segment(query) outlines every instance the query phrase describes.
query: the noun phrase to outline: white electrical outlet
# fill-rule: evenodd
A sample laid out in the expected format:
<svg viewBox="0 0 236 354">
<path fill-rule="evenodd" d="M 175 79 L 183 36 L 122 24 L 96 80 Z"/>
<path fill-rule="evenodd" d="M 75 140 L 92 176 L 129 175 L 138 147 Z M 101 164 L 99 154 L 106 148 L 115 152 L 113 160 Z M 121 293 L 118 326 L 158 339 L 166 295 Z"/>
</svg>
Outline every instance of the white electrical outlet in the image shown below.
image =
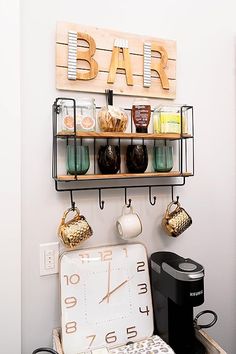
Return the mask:
<svg viewBox="0 0 236 354">
<path fill-rule="evenodd" d="M 40 247 L 40 276 L 42 276 L 54 274 L 58 273 L 58 269 L 59 249 L 59 243 L 57 242 L 52 242 L 54 243 L 49 243 L 41 244 Z"/>
</svg>

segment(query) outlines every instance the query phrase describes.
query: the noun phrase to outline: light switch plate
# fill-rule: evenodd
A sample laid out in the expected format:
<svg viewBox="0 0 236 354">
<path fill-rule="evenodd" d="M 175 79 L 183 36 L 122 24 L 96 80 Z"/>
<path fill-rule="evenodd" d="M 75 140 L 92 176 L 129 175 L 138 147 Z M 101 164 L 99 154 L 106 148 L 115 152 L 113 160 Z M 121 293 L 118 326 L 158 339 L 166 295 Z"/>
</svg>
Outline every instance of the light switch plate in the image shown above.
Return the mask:
<svg viewBox="0 0 236 354">
<path fill-rule="evenodd" d="M 54 243 L 50 243 L 40 244 L 40 276 L 50 275 L 59 273 L 58 272 L 58 268 L 59 250 L 59 243 L 57 242 L 52 242 Z"/>
</svg>

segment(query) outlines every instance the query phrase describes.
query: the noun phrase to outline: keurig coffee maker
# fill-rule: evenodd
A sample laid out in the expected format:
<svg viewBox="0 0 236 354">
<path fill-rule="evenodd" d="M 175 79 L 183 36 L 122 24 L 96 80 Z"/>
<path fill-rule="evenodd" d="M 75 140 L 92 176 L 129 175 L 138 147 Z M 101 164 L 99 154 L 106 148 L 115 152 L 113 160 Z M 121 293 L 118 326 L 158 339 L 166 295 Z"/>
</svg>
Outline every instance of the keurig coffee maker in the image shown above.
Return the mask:
<svg viewBox="0 0 236 354">
<path fill-rule="evenodd" d="M 168 252 L 156 252 L 151 255 L 151 281 L 153 301 L 155 321 L 155 330 L 158 335 L 172 347 L 176 354 L 206 354 L 205 347 L 196 339 L 193 321 L 193 308 L 200 305 L 204 302 L 204 268 L 199 264 L 189 258 L 185 259 L 174 253 Z"/>
</svg>

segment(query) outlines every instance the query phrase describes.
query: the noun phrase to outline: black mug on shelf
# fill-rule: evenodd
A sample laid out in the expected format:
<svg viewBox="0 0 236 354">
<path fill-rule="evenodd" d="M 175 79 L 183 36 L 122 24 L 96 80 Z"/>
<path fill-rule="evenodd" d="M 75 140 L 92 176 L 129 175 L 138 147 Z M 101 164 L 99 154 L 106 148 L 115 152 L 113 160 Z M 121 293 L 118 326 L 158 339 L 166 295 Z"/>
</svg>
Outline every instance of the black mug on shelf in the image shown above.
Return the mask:
<svg viewBox="0 0 236 354">
<path fill-rule="evenodd" d="M 148 163 L 148 154 L 146 145 L 142 144 L 138 145 L 129 145 L 127 146 L 126 157 L 126 164 L 129 172 L 132 173 L 143 173 L 147 169 Z"/>
<path fill-rule="evenodd" d="M 113 145 L 107 145 L 105 146 L 100 146 L 98 152 L 98 165 L 100 170 L 102 174 L 116 174 L 120 169 L 120 150 L 119 146 Z"/>
</svg>

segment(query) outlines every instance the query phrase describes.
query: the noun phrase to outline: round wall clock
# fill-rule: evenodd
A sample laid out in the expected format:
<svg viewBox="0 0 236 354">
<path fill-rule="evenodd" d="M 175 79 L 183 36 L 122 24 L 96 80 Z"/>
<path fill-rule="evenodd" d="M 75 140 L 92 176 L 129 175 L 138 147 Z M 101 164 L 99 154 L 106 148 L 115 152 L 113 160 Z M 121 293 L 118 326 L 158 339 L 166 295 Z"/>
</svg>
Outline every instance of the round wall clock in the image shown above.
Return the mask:
<svg viewBox="0 0 236 354">
<path fill-rule="evenodd" d="M 61 306 L 62 345 L 65 354 L 76 354 L 103 347 L 111 348 L 131 342 L 135 342 L 151 336 L 153 332 L 153 312 L 149 276 L 147 255 L 145 247 L 141 244 L 123 244 L 121 245 L 109 246 L 78 250 L 65 252 L 61 257 L 60 262 Z"/>
</svg>

